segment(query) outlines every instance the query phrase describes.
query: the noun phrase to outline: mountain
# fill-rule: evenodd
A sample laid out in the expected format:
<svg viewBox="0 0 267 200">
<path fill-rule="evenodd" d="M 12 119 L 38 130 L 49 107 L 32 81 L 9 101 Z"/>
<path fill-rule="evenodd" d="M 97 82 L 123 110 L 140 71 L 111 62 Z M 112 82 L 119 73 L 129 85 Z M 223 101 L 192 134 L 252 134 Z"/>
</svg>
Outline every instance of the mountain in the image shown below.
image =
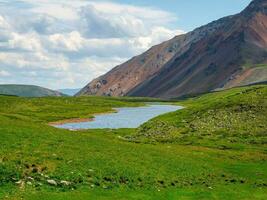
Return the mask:
<svg viewBox="0 0 267 200">
<path fill-rule="evenodd" d="M 71 96 L 73 96 L 78 93 L 81 89 L 82 88 L 77 89 L 62 89 L 56 90 L 64 94 Z"/>
<path fill-rule="evenodd" d="M 5 95 L 12 95 L 24 97 L 37 97 L 56 96 L 67 96 L 57 91 L 55 91 L 45 88 L 37 86 L 29 85 L 0 85 L 0 94 Z"/>
<path fill-rule="evenodd" d="M 140 84 L 148 78 L 154 76 L 175 54 L 177 50 L 175 46 L 176 42 L 177 44 L 182 43 L 184 38 L 178 37 L 153 47 L 142 55 L 135 57 L 123 64 L 116 67 L 106 74 L 94 80 L 81 90 L 77 95 L 95 95 L 118 96 L 125 96 L 132 89 Z"/>
<path fill-rule="evenodd" d="M 94 80 L 79 92 L 78 95 L 97 95 L 120 96 L 144 96 L 166 98 L 172 98 L 196 94 L 250 84 L 267 81 L 267 0 L 253 0 L 245 10 L 238 14 L 230 16 L 220 19 L 186 34 L 178 36 L 168 41 L 153 47 L 143 54 L 133 58 L 127 62 L 116 67 L 106 74 Z"/>
</svg>

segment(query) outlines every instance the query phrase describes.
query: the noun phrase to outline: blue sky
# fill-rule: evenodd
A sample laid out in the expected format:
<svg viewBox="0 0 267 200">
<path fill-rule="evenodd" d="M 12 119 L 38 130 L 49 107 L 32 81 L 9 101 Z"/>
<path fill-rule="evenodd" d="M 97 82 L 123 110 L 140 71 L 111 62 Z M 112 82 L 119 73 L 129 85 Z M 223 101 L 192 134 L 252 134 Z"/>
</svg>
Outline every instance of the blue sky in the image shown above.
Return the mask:
<svg viewBox="0 0 267 200">
<path fill-rule="evenodd" d="M 145 51 L 153 45 L 160 43 L 177 35 L 185 33 L 207 23 L 225 16 L 240 12 L 249 4 L 250 0 L 144 0 L 65 0 L 0 0 L 0 84 L 34 84 L 54 89 L 67 88 L 77 88 L 82 87 L 93 79 L 132 57 Z"/>
</svg>

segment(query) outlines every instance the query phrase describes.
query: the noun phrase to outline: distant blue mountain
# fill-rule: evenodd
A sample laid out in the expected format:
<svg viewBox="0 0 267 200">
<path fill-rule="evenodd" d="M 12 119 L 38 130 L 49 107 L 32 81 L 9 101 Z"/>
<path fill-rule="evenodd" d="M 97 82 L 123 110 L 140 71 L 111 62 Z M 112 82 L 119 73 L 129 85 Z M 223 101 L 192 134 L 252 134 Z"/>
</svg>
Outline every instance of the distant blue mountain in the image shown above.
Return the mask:
<svg viewBox="0 0 267 200">
<path fill-rule="evenodd" d="M 80 88 L 76 89 L 59 89 L 58 91 L 64 94 L 71 96 L 73 96 L 81 90 Z"/>
</svg>

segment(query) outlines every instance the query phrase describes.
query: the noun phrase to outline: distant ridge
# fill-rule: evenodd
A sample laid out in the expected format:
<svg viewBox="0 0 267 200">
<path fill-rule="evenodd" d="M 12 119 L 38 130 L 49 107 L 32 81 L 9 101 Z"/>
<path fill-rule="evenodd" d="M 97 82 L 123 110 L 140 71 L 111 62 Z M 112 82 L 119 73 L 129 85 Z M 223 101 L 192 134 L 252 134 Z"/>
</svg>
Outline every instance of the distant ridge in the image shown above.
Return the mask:
<svg viewBox="0 0 267 200">
<path fill-rule="evenodd" d="M 78 93 L 81 89 L 81 88 L 77 89 L 60 89 L 56 90 L 64 94 L 71 96 L 73 96 Z"/>
<path fill-rule="evenodd" d="M 56 91 L 41 87 L 32 85 L 20 85 L 12 84 L 8 84 L 6 85 L 0 85 L 0 95 L 18 96 L 23 97 L 37 97 L 56 96 L 66 96 L 66 95 L 57 91 Z"/>
<path fill-rule="evenodd" d="M 116 67 L 106 74 L 94 80 L 82 89 L 77 95 L 93 95 L 116 96 L 138 96 L 168 98 L 175 98 L 181 96 L 191 95 L 213 91 L 219 89 L 224 89 L 267 81 L 267 0 L 253 0 L 245 10 L 238 14 L 226 17 L 210 23 L 186 34 L 178 36 L 161 44 L 154 46 L 146 52 Z"/>
</svg>

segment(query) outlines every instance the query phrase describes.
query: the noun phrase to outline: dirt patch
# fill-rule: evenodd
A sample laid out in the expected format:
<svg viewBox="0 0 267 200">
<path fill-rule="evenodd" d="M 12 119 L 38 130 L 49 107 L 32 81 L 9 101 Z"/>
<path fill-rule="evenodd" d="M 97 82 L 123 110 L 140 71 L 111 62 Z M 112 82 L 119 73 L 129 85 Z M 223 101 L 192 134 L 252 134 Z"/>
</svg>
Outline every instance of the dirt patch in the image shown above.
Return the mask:
<svg viewBox="0 0 267 200">
<path fill-rule="evenodd" d="M 63 125 L 69 123 L 76 123 L 85 122 L 89 122 L 95 120 L 92 118 L 89 118 L 85 119 L 72 119 L 62 120 L 55 122 L 50 122 L 49 125 L 52 126 Z"/>
</svg>

